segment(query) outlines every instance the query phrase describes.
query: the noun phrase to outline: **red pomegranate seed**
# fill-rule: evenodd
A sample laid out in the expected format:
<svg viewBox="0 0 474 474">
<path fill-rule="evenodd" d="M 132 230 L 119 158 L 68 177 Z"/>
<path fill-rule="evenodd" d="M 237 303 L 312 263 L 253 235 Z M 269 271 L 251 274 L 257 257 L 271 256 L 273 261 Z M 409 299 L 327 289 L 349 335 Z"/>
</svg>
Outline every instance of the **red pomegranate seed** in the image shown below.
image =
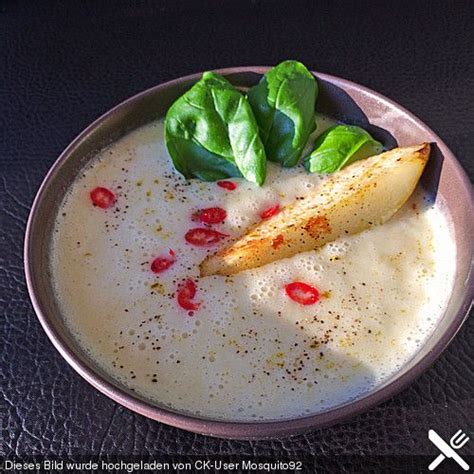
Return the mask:
<svg viewBox="0 0 474 474">
<path fill-rule="evenodd" d="M 210 229 L 206 228 L 194 228 L 185 233 L 185 240 L 189 243 L 193 245 L 200 246 L 212 245 L 218 242 L 222 239 L 229 236 L 228 234 L 224 234 L 215 230 Z"/>
<path fill-rule="evenodd" d="M 114 205 L 116 201 L 116 197 L 114 193 L 108 189 L 103 187 L 95 187 L 90 193 L 90 197 L 94 206 L 99 207 L 105 209 L 109 208 Z"/>
<path fill-rule="evenodd" d="M 237 188 L 237 184 L 231 181 L 218 181 L 217 184 L 220 187 L 230 191 L 234 190 Z"/>
<path fill-rule="evenodd" d="M 190 311 L 194 311 L 198 309 L 200 304 L 199 302 L 192 302 L 191 300 L 195 297 L 197 289 L 194 280 L 188 279 L 181 283 L 178 287 L 177 294 L 177 301 L 179 305 L 184 309 Z"/>
<path fill-rule="evenodd" d="M 208 208 L 200 210 L 193 214 L 197 215 L 197 220 L 207 224 L 217 224 L 223 222 L 227 216 L 227 212 L 223 209 L 218 207 L 211 207 L 213 208 Z"/>
<path fill-rule="evenodd" d="M 316 288 L 302 282 L 294 282 L 285 286 L 285 291 L 289 298 L 298 303 L 304 305 L 310 305 L 314 304 L 318 301 L 320 297 L 319 292 Z"/>
<path fill-rule="evenodd" d="M 260 212 L 260 217 L 263 219 L 267 219 L 279 213 L 280 211 L 280 206 L 281 205 L 277 204 L 276 205 L 266 209 L 261 213 Z"/>
<path fill-rule="evenodd" d="M 165 256 L 161 256 L 154 259 L 151 264 L 151 271 L 154 273 L 160 273 L 166 270 L 172 266 L 175 262 L 176 259 Z"/>
</svg>

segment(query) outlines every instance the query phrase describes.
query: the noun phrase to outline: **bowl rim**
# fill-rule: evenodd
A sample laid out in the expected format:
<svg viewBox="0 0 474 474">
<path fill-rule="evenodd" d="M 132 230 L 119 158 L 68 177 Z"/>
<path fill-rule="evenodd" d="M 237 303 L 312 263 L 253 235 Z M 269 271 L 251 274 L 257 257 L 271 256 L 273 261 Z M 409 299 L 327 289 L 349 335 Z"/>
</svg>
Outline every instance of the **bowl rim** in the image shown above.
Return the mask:
<svg viewBox="0 0 474 474">
<path fill-rule="evenodd" d="M 135 412 L 166 424 L 200 434 L 232 439 L 259 439 L 278 438 L 332 425 L 344 421 L 385 401 L 404 389 L 429 368 L 447 347 L 454 337 L 467 317 L 473 301 L 474 293 L 474 264 L 471 260 L 470 270 L 465 283 L 465 290 L 459 310 L 449 323 L 444 332 L 431 350 L 409 369 L 375 391 L 359 398 L 323 412 L 293 419 L 259 422 L 244 422 L 211 420 L 162 408 L 136 397 L 105 379 L 77 356 L 50 321 L 48 316 L 42 308 L 35 291 L 31 254 L 34 248 L 32 240 L 32 231 L 37 221 L 38 210 L 41 206 L 45 191 L 54 177 L 55 172 L 71 153 L 89 134 L 121 109 L 147 96 L 181 83 L 199 79 L 203 72 L 199 72 L 174 79 L 144 90 L 123 101 L 103 114 L 83 130 L 63 151 L 49 169 L 38 190 L 30 211 L 27 223 L 24 244 L 24 258 L 25 274 L 28 291 L 34 310 L 47 336 L 62 356 L 77 373 L 93 386 L 108 397 Z M 422 121 L 398 103 L 360 84 L 328 74 L 311 71 L 316 77 L 345 90 L 355 89 L 399 110 L 433 136 L 442 154 L 449 157 L 469 209 L 474 215 L 474 192 L 470 181 L 459 162 L 440 137 Z M 240 73 L 252 73 L 263 74 L 270 68 L 267 66 L 247 66 L 218 69 L 213 71 L 225 76 Z"/>
</svg>

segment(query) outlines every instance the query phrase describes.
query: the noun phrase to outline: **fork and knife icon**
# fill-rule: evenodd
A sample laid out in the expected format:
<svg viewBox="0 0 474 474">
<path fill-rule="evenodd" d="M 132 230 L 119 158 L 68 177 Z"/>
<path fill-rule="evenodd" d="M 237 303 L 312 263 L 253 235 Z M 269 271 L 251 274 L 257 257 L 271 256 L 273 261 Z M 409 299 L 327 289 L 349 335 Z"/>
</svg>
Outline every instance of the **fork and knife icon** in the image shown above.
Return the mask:
<svg viewBox="0 0 474 474">
<path fill-rule="evenodd" d="M 434 430 L 430 429 L 428 433 L 428 437 L 430 440 L 441 452 L 431 463 L 427 468 L 432 472 L 445 458 L 450 458 L 457 462 L 458 465 L 462 467 L 465 471 L 469 471 L 469 466 L 455 450 L 458 450 L 466 444 L 469 438 L 462 430 L 458 430 L 451 438 L 449 444 L 444 441 Z"/>
</svg>

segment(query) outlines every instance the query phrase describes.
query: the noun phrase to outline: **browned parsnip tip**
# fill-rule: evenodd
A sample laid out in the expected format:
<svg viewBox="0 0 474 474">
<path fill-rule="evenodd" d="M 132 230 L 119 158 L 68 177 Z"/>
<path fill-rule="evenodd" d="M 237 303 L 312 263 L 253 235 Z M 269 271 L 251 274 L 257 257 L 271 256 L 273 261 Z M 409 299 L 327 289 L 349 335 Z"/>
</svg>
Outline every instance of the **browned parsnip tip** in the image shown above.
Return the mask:
<svg viewBox="0 0 474 474">
<path fill-rule="evenodd" d="M 427 142 L 422 144 L 394 149 L 355 163 L 332 175 L 304 199 L 296 201 L 285 207 L 279 214 L 248 229 L 246 233 L 231 244 L 205 259 L 200 266 L 201 276 L 233 274 L 248 269 L 257 267 L 313 249 L 335 240 L 342 235 L 356 234 L 374 225 L 382 224 L 392 217 L 408 199 L 413 192 L 421 176 L 430 154 L 430 146 Z"/>
</svg>

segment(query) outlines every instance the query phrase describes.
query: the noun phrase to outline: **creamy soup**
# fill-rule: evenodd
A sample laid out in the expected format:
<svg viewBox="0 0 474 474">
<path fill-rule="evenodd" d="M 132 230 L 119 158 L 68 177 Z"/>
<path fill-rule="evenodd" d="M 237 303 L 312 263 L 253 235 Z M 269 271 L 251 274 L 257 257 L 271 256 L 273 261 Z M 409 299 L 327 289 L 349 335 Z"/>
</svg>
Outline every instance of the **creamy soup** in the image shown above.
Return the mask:
<svg viewBox="0 0 474 474">
<path fill-rule="evenodd" d="M 322 248 L 228 277 L 216 276 L 199 278 L 199 263 L 227 241 L 207 248 L 192 246 L 183 237 L 189 229 L 199 226 L 191 217 L 197 210 L 217 206 L 227 210 L 227 219 L 213 228 L 231 236 L 241 235 L 250 224 L 260 221 L 259 213 L 276 204 L 284 205 L 307 194 L 324 178 L 307 173 L 301 166 L 286 170 L 270 163 L 266 183 L 260 188 L 241 179 L 232 179 L 238 186 L 232 192 L 215 184 L 183 179 L 172 167 L 164 142 L 162 122 L 157 122 L 134 131 L 99 154 L 74 183 L 61 206 L 54 233 L 51 269 L 57 297 L 67 324 L 92 359 L 125 386 L 161 406 L 209 418 L 240 421 L 286 419 L 319 412 L 355 399 L 385 381 L 405 364 L 433 332 L 447 302 L 453 279 L 455 251 L 448 225 L 440 211 L 422 194 L 415 195 L 388 223 L 356 235 L 342 238 Z M 315 305 L 303 306 L 289 299 L 283 288 L 292 281 L 303 281 L 319 289 L 321 298 Z M 195 300 L 201 303 L 198 310 L 190 313 L 178 306 L 175 295 L 178 284 L 189 277 L 197 283 Z M 99 185 L 114 191 L 118 200 L 110 210 L 92 206 L 90 191 Z M 159 255 L 169 255 L 170 248 L 175 253 L 175 263 L 163 273 L 152 273 L 150 264 Z M 318 117 L 318 134 L 332 122 Z"/>
</svg>

